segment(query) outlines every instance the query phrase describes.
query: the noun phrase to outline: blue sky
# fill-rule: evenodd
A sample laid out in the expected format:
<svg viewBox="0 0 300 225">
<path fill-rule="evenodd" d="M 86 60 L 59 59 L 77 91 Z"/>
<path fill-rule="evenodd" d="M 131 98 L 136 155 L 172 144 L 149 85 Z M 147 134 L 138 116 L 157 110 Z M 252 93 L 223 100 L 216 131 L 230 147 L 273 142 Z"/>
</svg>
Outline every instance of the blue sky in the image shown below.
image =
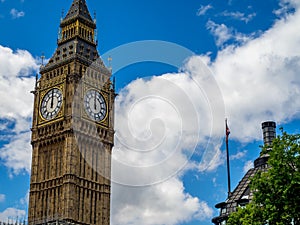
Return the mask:
<svg viewBox="0 0 300 225">
<path fill-rule="evenodd" d="M 113 159 L 112 225 L 139 224 L 148 225 L 201 224 L 211 224 L 211 218 L 219 214 L 213 205 L 226 199 L 227 189 L 224 141 L 224 117 L 228 118 L 230 130 L 230 143 L 232 182 L 233 189 L 261 151 L 258 146 L 262 144 L 261 122 L 272 119 L 290 133 L 299 133 L 300 115 L 300 57 L 300 34 L 297 30 L 300 24 L 300 5 L 297 0 L 276 0 L 254 1 L 248 0 L 208 1 L 177 1 L 165 0 L 157 1 L 119 0 L 103 1 L 87 0 L 91 15 L 96 11 L 98 34 L 98 49 L 106 65 L 108 56 L 113 58 L 111 64 L 117 83 L 118 97 L 116 103 L 116 142 Z M 26 219 L 31 155 L 30 132 L 33 98 L 30 92 L 34 86 L 34 76 L 39 67 L 42 53 L 48 60 L 55 51 L 59 22 L 63 11 L 67 13 L 72 1 L 46 0 L 0 0 L 0 199 L 0 220 Z M 143 148 L 154 150 L 144 153 Z M 123 162 L 127 168 L 120 167 Z"/>
</svg>

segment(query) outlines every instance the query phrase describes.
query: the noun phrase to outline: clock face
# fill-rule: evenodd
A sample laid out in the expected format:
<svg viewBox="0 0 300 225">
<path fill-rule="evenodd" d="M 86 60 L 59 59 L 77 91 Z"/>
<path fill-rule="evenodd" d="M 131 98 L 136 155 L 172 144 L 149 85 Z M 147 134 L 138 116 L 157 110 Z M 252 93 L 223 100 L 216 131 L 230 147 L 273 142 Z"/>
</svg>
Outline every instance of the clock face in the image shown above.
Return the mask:
<svg viewBox="0 0 300 225">
<path fill-rule="evenodd" d="M 62 106 L 62 101 L 63 101 L 62 97 L 62 93 L 61 90 L 57 88 L 54 88 L 49 91 L 46 94 L 43 98 L 40 109 L 40 112 L 43 118 L 47 120 L 50 120 L 56 117 L 60 110 Z"/>
<path fill-rule="evenodd" d="M 90 118 L 91 119 L 97 122 L 99 122 L 103 120 L 106 116 L 107 112 L 107 106 L 105 101 L 104 98 L 101 93 L 95 90 L 92 89 L 86 92 L 84 99 L 84 107 L 86 112 Z"/>
</svg>

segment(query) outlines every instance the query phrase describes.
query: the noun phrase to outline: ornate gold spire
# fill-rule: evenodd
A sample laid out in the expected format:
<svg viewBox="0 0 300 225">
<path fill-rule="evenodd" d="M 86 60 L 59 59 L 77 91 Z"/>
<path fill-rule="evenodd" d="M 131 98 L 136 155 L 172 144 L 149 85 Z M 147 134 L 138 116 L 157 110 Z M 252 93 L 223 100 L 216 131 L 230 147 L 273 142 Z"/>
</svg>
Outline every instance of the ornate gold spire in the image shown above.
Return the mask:
<svg viewBox="0 0 300 225">
<path fill-rule="evenodd" d="M 74 0 L 66 16 L 62 22 L 62 26 L 63 25 L 69 22 L 69 21 L 78 20 L 85 22 L 95 27 L 96 26 L 90 14 L 85 0 Z"/>
<path fill-rule="evenodd" d="M 66 16 L 62 19 L 60 23 L 60 27 L 56 51 L 47 64 L 43 69 L 45 71 L 57 66 L 58 65 L 67 61 L 72 60 L 76 58 L 85 61 L 85 64 L 90 64 L 100 57 L 97 50 L 96 29 L 96 23 L 92 18 L 90 14 L 85 0 L 73 0 L 72 4 Z M 98 60 L 100 64 L 104 67 L 102 60 Z"/>
<path fill-rule="evenodd" d="M 65 18 L 61 21 L 60 26 L 61 30 L 60 33 L 60 38 L 58 41 L 59 44 L 74 38 L 78 37 L 87 42 L 96 45 L 95 37 L 95 33 L 96 25 L 91 17 L 85 0 L 74 0 Z"/>
</svg>

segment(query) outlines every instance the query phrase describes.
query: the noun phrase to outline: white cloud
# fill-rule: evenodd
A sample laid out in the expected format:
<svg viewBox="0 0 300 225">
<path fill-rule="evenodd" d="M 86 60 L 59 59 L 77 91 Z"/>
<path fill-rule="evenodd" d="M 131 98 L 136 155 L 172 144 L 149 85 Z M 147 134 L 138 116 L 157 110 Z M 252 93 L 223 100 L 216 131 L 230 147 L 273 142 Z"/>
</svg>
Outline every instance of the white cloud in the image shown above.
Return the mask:
<svg viewBox="0 0 300 225">
<path fill-rule="evenodd" d="M 209 20 L 206 25 L 207 28 L 215 38 L 217 47 L 224 47 L 227 42 L 230 41 L 234 41 L 236 45 L 240 45 L 244 44 L 249 41 L 254 39 L 255 36 L 257 36 L 257 33 L 255 32 L 248 34 L 247 35 L 239 32 L 235 29 L 230 27 L 228 27 L 224 24 L 218 24 L 211 20 Z"/>
<path fill-rule="evenodd" d="M 0 73 L 1 77 L 8 78 L 6 79 L 13 77 L 28 77 L 32 71 L 37 69 L 38 68 L 35 62 L 35 60 L 28 51 L 24 50 L 18 50 L 14 52 L 12 49 L 0 45 L 0 56 L 1 68 Z"/>
<path fill-rule="evenodd" d="M 7 197 L 3 194 L 0 194 L 0 203 L 5 201 L 5 197 Z"/>
<path fill-rule="evenodd" d="M 285 17 L 289 16 L 289 14 L 295 10 L 300 7 L 300 5 L 299 1 L 295 0 L 280 0 L 279 4 L 280 8 L 276 10 L 273 11 L 274 14 L 281 18 L 285 18 Z"/>
<path fill-rule="evenodd" d="M 219 166 L 223 164 L 225 160 L 225 158 L 220 149 L 220 145 L 216 144 L 212 146 L 211 145 L 210 151 L 206 151 L 203 156 L 200 162 L 190 162 L 190 168 L 195 168 L 200 172 L 210 172 L 215 170 Z"/>
<path fill-rule="evenodd" d="M 215 36 L 216 40 L 217 47 L 218 46 L 222 46 L 222 45 L 233 37 L 232 30 L 228 28 L 225 24 L 217 24 L 214 22 L 210 20 L 211 21 L 208 21 L 206 25 L 208 30 Z"/>
<path fill-rule="evenodd" d="M 29 52 L 22 50 L 18 50 L 14 52 L 10 49 L 6 47 L 0 46 L 0 95 L 5 97 L 0 98 L 0 109 L 1 113 L 0 117 L 1 121 L 1 130 L 5 132 L 3 134 L 6 138 L 10 142 L 0 148 L 0 157 L 5 165 L 14 173 L 20 173 L 24 168 L 27 173 L 30 169 L 31 148 L 30 145 L 30 131 L 32 111 L 33 96 L 30 92 L 34 87 L 35 78 L 33 76 L 38 67 L 34 59 Z"/>
<path fill-rule="evenodd" d="M 225 103 L 227 114 L 231 123 L 231 137 L 236 138 L 241 141 L 247 141 L 255 139 L 261 139 L 260 122 L 267 120 L 274 120 L 281 124 L 287 122 L 292 118 L 299 117 L 300 99 L 298 98 L 300 91 L 300 59 L 298 53 L 300 49 L 299 41 L 300 35 L 294 28 L 300 25 L 300 14 L 297 10 L 295 14 L 276 22 L 273 27 L 260 36 L 247 42 L 243 45 L 239 46 L 230 45 L 218 53 L 216 60 L 208 63 L 215 74 L 215 77 L 222 91 Z"/>
<path fill-rule="evenodd" d="M 28 191 L 24 197 L 20 199 L 21 209 L 17 206 L 19 208 L 13 207 L 9 207 L 4 210 L 5 211 L 0 212 L 0 222 L 5 222 L 9 221 L 9 223 L 13 224 L 16 222 L 22 221 L 26 221 L 27 219 L 26 210 L 23 210 L 26 208 L 28 207 L 29 199 L 29 189 Z M 2 194 L 0 194 L 0 203 L 5 201 L 6 196 Z"/>
<path fill-rule="evenodd" d="M 242 151 L 244 152 L 238 152 L 234 155 L 231 155 L 230 158 L 232 160 L 240 159 L 244 157 L 247 153 L 247 151 Z"/>
<path fill-rule="evenodd" d="M 200 206 L 196 216 L 196 218 L 202 221 L 202 220 L 211 219 L 213 214 L 213 211 L 211 207 L 209 207 L 207 203 L 203 201 L 199 203 L 199 207 Z"/>
<path fill-rule="evenodd" d="M 20 18 L 25 16 L 25 12 L 23 11 L 18 11 L 18 10 L 14 8 L 12 9 L 11 9 L 10 13 L 13 19 L 15 19 Z"/>
<path fill-rule="evenodd" d="M 145 80 L 139 79 L 133 82 L 120 92 L 116 100 L 116 141 L 113 161 L 114 163 L 113 178 L 115 182 L 130 185 L 147 185 L 160 182 L 179 172 L 187 164 L 190 157 L 196 149 L 197 153 L 203 156 L 201 163 L 198 167 L 203 171 L 214 169 L 218 163 L 220 154 L 218 147 L 221 141 L 220 139 L 224 115 L 224 107 L 221 94 L 215 85 L 213 78 L 210 73 L 199 58 L 193 58 L 187 64 L 183 70 L 184 72 L 176 74 L 167 74 L 149 79 Z M 131 177 L 125 176 L 125 174 L 131 174 Z M 214 137 L 210 139 L 213 133 Z"/>
<path fill-rule="evenodd" d="M 8 208 L 6 209 L 2 212 L 0 212 L 0 221 L 8 221 L 8 219 L 10 223 L 14 223 L 17 219 L 25 219 L 26 212 L 24 211 L 26 210 L 22 210 L 14 208 Z"/>
<path fill-rule="evenodd" d="M 171 224 L 177 224 L 195 219 L 204 220 L 211 217 L 213 211 L 204 201 L 192 196 L 184 190 L 181 175 L 188 169 L 196 169 L 202 172 L 212 171 L 222 163 L 222 154 L 219 148 L 223 132 L 224 118 L 224 107 L 221 94 L 217 87 L 210 72 L 202 62 L 206 58 L 192 57 L 182 69 L 182 73 L 166 74 L 161 76 L 135 80 L 121 91 L 116 99 L 115 144 L 113 158 L 112 178 L 114 183 L 112 198 L 112 224 L 142 224 L 146 225 Z M 194 151 L 202 158 L 201 162 L 190 162 L 189 160 Z M 135 187 L 124 186 L 115 183 L 119 183 Z"/>
<path fill-rule="evenodd" d="M 218 186 L 217 182 L 217 178 L 215 177 L 213 177 L 212 182 L 214 187 L 217 187 Z"/>
<path fill-rule="evenodd" d="M 243 168 L 243 172 L 246 173 L 249 169 L 253 168 L 253 162 L 251 161 L 246 161 Z"/>
<path fill-rule="evenodd" d="M 207 5 L 201 5 L 199 9 L 198 10 L 197 14 L 198 16 L 202 16 L 205 15 L 208 10 L 214 8 L 209 4 Z"/>
<path fill-rule="evenodd" d="M 28 206 L 29 202 L 29 189 L 24 197 L 20 199 L 20 204 L 26 206 Z"/>
<path fill-rule="evenodd" d="M 246 14 L 238 11 L 234 12 L 225 11 L 221 13 L 222 16 L 229 17 L 233 19 L 242 21 L 246 23 L 250 22 L 256 15 L 256 13 L 254 13 Z"/>
<path fill-rule="evenodd" d="M 0 150 L 0 155 L 1 159 L 5 161 L 4 165 L 8 168 L 11 169 L 12 173 L 11 175 L 20 173 L 20 172 L 24 170 L 29 173 L 30 172 L 31 158 L 30 134 L 30 132 L 26 132 L 19 134 L 15 135 L 15 137 L 11 139 L 9 144 L 4 145 Z"/>
<path fill-rule="evenodd" d="M 197 198 L 190 195 L 184 191 L 183 183 L 177 179 L 173 178 L 160 184 L 152 186 L 135 188 L 116 185 L 113 186 L 112 197 L 113 204 L 112 205 L 112 224 L 129 224 L 158 225 L 162 224 L 169 225 L 181 223 L 194 219 L 204 220 L 212 217 L 213 210 L 206 204 L 208 203 L 201 201 Z"/>
</svg>

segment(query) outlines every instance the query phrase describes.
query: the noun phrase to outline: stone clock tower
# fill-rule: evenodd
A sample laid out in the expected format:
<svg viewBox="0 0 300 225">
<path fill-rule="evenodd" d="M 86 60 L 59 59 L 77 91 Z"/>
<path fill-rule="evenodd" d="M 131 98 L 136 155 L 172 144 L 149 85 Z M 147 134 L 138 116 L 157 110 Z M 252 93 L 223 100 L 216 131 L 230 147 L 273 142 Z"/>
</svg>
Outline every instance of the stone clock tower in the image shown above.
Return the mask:
<svg viewBox="0 0 300 225">
<path fill-rule="evenodd" d="M 29 225 L 48 224 L 57 224 L 110 225 L 110 194 L 111 154 L 114 141 L 114 102 L 115 94 L 113 85 L 110 79 L 112 73 L 104 65 L 97 51 L 96 28 L 95 20 L 91 18 L 85 0 L 74 0 L 66 16 L 61 20 L 57 48 L 52 57 L 46 65 L 41 67 L 40 74 L 34 93 L 35 94 L 32 133 L 32 163 L 28 219 Z"/>
</svg>

